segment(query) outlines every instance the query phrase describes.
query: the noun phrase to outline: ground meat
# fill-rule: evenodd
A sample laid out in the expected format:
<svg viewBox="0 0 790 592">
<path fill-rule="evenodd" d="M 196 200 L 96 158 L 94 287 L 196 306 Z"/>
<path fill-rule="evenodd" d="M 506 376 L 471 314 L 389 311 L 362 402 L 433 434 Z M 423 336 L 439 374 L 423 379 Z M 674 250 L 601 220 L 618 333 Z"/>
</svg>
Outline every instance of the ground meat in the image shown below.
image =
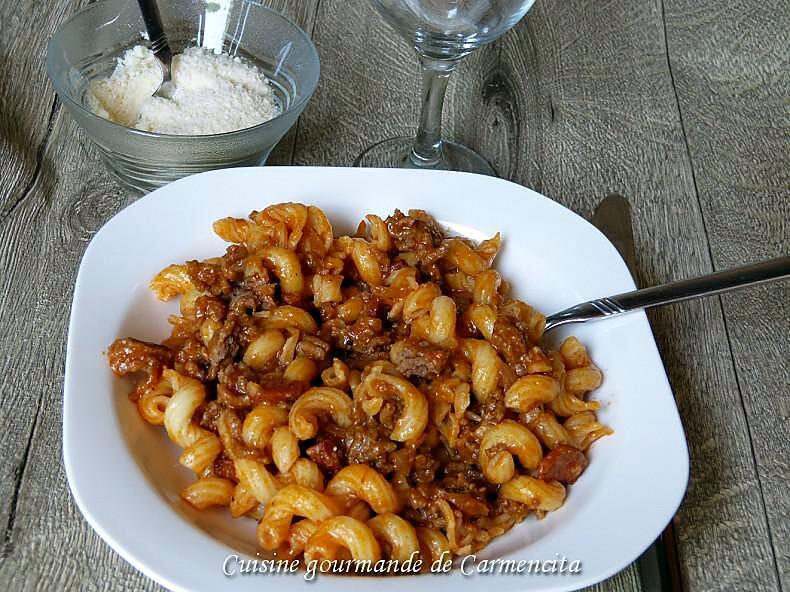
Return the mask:
<svg viewBox="0 0 790 592">
<path fill-rule="evenodd" d="M 218 430 L 216 423 L 220 415 L 224 409 L 223 405 L 216 401 L 210 401 L 205 406 L 200 416 L 199 425 L 204 428 L 216 434 Z"/>
<path fill-rule="evenodd" d="M 424 483 L 409 489 L 405 497 L 405 506 L 403 514 L 409 520 L 423 526 L 434 527 L 444 526 L 444 521 L 442 515 L 436 508 L 434 502 L 442 497 L 442 493 L 436 485 L 431 483 Z"/>
<path fill-rule="evenodd" d="M 256 302 L 256 310 L 269 310 L 277 306 L 274 296 L 276 292 L 276 285 L 269 282 L 267 277 L 257 274 L 253 274 L 242 282 L 246 289 L 250 291 L 254 297 Z"/>
<path fill-rule="evenodd" d="M 444 476 L 441 482 L 443 487 L 447 492 L 468 494 L 479 500 L 486 500 L 487 496 L 492 493 L 496 494 L 498 486 L 487 481 L 476 462 L 466 459 L 465 460 L 451 461 L 446 462 L 444 468 Z"/>
<path fill-rule="evenodd" d="M 221 453 L 215 460 L 213 469 L 216 476 L 235 481 L 237 480 L 234 461 L 224 453 Z"/>
<path fill-rule="evenodd" d="M 111 370 L 118 376 L 124 376 L 130 373 L 146 370 L 154 365 L 167 365 L 171 363 L 172 355 L 171 351 L 164 346 L 130 338 L 115 340 L 108 349 L 107 353 Z"/>
<path fill-rule="evenodd" d="M 245 365 L 235 365 L 231 364 L 224 367 L 218 372 L 217 379 L 218 383 L 226 386 L 237 394 L 243 395 L 247 395 L 247 384 L 258 379 L 258 375 L 249 367 Z"/>
<path fill-rule="evenodd" d="M 432 378 L 438 375 L 446 365 L 449 357 L 449 350 L 445 350 L 432 346 L 425 342 L 419 342 L 412 340 L 395 342 L 390 350 L 390 359 L 397 367 L 400 372 L 408 377 L 417 377 L 425 379 Z"/>
<path fill-rule="evenodd" d="M 433 509 L 434 502 L 440 498 L 440 493 L 438 488 L 432 484 L 425 483 L 413 488 L 406 497 L 407 506 L 423 514 L 423 522 L 427 522 L 431 520 L 430 514 L 433 513 L 435 518 L 440 518 L 440 514 Z"/>
<path fill-rule="evenodd" d="M 226 296 L 231 293 L 232 287 L 229 281 L 224 277 L 221 265 L 215 263 L 211 263 L 192 260 L 186 262 L 186 268 L 192 282 L 200 292 L 208 292 L 215 296 Z"/>
<path fill-rule="evenodd" d="M 230 281 L 239 281 L 243 276 L 245 259 L 249 256 L 249 251 L 245 246 L 237 244 L 232 244 L 227 247 L 226 252 L 222 260 L 221 264 L 223 276 Z"/>
<path fill-rule="evenodd" d="M 297 354 L 310 359 L 318 361 L 324 360 L 327 354 L 330 349 L 330 345 L 323 340 L 317 337 L 307 335 L 301 340 L 297 346 L 296 351 Z"/>
<path fill-rule="evenodd" d="M 490 394 L 480 406 L 479 413 L 482 423 L 498 424 L 504 419 L 506 410 L 504 403 L 504 397 L 502 391 L 497 391 Z"/>
<path fill-rule="evenodd" d="M 211 319 L 220 322 L 224 319 L 227 313 L 227 307 L 221 299 L 210 296 L 199 296 L 195 302 L 195 317 L 198 319 Z"/>
<path fill-rule="evenodd" d="M 248 312 L 256 310 L 256 300 L 250 291 L 242 290 L 232 297 L 228 306 L 228 312 L 221 327 L 212 337 L 205 351 L 206 363 L 206 379 L 211 380 L 216 379 L 219 370 L 225 360 L 231 359 L 239 353 L 241 346 L 240 337 L 252 322 Z"/>
<path fill-rule="evenodd" d="M 510 366 L 518 376 L 524 376 L 527 372 L 527 343 L 523 334 L 510 319 L 500 314 L 496 320 L 493 333 L 491 340 L 491 344 Z"/>
<path fill-rule="evenodd" d="M 474 498 L 473 496 L 467 493 L 444 492 L 443 495 L 447 500 L 465 514 L 471 516 L 483 516 L 488 515 L 489 511 L 487 504 Z"/>
<path fill-rule="evenodd" d="M 418 484 L 423 483 L 432 483 L 435 479 L 436 473 L 440 466 L 440 461 L 432 454 L 418 454 L 415 458 L 410 476 L 412 481 Z"/>
<path fill-rule="evenodd" d="M 197 336 L 190 336 L 181 341 L 174 359 L 174 366 L 177 371 L 193 378 L 203 381 L 206 377 L 206 369 L 208 365 L 208 359 L 207 350 L 202 341 Z"/>
<path fill-rule="evenodd" d="M 362 316 L 350 325 L 338 318 L 333 319 L 324 324 L 322 334 L 332 343 L 335 348 L 348 352 L 350 356 L 363 361 L 386 358 L 386 353 L 392 341 L 390 334 L 383 332 L 383 323 L 380 318 Z"/>
<path fill-rule="evenodd" d="M 422 210 L 410 210 L 408 217 L 400 211 L 396 210 L 394 214 L 388 217 L 385 222 L 396 247 L 399 251 L 410 252 L 415 255 L 418 269 L 425 275 L 438 280 L 441 274 L 436 263 L 443 255 L 445 251 L 443 244 L 444 234 L 434 219 Z"/>
<path fill-rule="evenodd" d="M 382 318 L 387 309 L 377 295 L 367 291 L 354 293 L 357 305 L 361 306 L 354 318 L 339 316 L 337 311 L 322 310 L 322 318 L 326 318 L 325 313 L 331 314 L 321 328 L 321 337 L 334 347 L 354 354 L 367 360 L 381 358 L 380 353 L 384 350 L 388 350 L 392 342 L 392 338 L 385 328 Z"/>
<path fill-rule="evenodd" d="M 392 463 L 388 455 L 397 448 L 397 444 L 389 438 L 389 431 L 373 418 L 360 418 L 350 427 L 337 431 L 338 440 L 342 442 L 347 464 L 369 464 L 384 474 L 390 473 L 392 469 Z"/>
<path fill-rule="evenodd" d="M 306 450 L 306 455 L 323 469 L 332 473 L 339 471 L 344 465 L 344 461 L 342 451 L 337 440 L 331 436 L 319 439 L 317 443 Z"/>
<path fill-rule="evenodd" d="M 584 454 L 579 450 L 573 447 L 565 445 L 559 445 L 548 453 L 542 460 L 537 469 L 537 477 L 546 481 L 558 481 L 562 483 L 571 484 L 575 482 L 587 466 L 588 462 Z"/>
<path fill-rule="evenodd" d="M 237 315 L 231 313 L 225 321 L 220 329 L 213 336 L 206 349 L 206 356 L 208 364 L 208 370 L 207 375 L 209 379 L 215 379 L 221 362 L 226 359 L 235 355 L 238 351 L 240 346 L 236 335 Z"/>
<path fill-rule="evenodd" d="M 434 219 L 423 210 L 410 210 L 408 216 L 404 215 L 400 210 L 396 210 L 385 222 L 398 250 L 403 251 L 413 251 L 422 246 L 438 247 L 444 238 L 443 233 Z"/>
<path fill-rule="evenodd" d="M 557 354 L 544 352 L 535 343 L 542 333 L 544 318 L 522 302 L 509 299 L 504 288 L 497 292 L 492 342 L 501 361 L 496 389 L 483 399 L 471 395 L 472 363 L 465 357 L 460 338 L 482 338 L 469 309 L 474 299 L 474 274 L 444 274 L 458 266 L 447 255 L 451 242 L 430 215 L 419 211 L 396 212 L 385 221 L 390 237 L 388 252 L 377 258 L 385 281 L 375 286 L 362 281 L 345 239 L 332 240 L 330 227 L 321 230 L 322 220 L 309 218 L 296 252 L 305 280 L 304 290 L 286 294 L 259 249 L 269 244 L 263 235 L 228 246 L 224 256 L 183 264 L 195 289 L 183 294 L 182 314 L 171 316 L 172 334 L 161 346 L 126 338 L 113 343 L 108 352 L 110 367 L 119 376 L 139 371 L 142 377 L 132 396 L 136 397 L 158 384 L 165 367 L 203 382 L 206 396 L 189 420 L 219 438 L 223 449 L 206 473 L 237 482 L 234 459 L 251 458 L 271 469 L 271 451 L 249 446 L 242 436 L 244 420 L 255 405 L 276 405 L 286 411 L 310 387 L 323 385 L 322 373 L 336 356 L 349 367 L 348 375 L 337 383 L 349 398 L 351 422 L 319 412 L 314 440 L 300 442 L 300 455 L 313 461 L 327 480 L 348 465 L 362 464 L 373 468 L 389 481 L 403 505 L 401 516 L 419 526 L 448 530 L 449 509 L 455 519 L 457 553 L 475 552 L 529 514 L 529 506 L 499 496 L 500 485 L 488 482 L 480 469 L 479 452 L 485 431 L 507 417 L 532 426 L 538 414 L 554 417 L 549 407 L 518 415 L 504 406 L 504 393 L 522 375 L 536 373 L 559 375 L 564 371 Z M 456 303 L 456 342 L 440 346 L 412 337 L 421 331 L 398 313 L 415 284 L 431 282 Z M 379 371 L 405 377 L 427 399 L 429 420 L 426 429 L 405 441 L 393 441 L 392 435 L 408 404 L 386 381 L 366 380 Z M 587 467 L 584 453 L 568 446 L 559 446 L 545 456 L 531 476 L 572 484 Z M 251 343 L 271 327 L 294 339 L 263 367 L 245 364 L 244 354 Z M 278 325 L 264 312 L 286 304 L 300 308 L 318 322 L 318 331 L 303 331 L 289 323 Z M 314 303 L 311 277 L 318 273 L 340 274 L 340 297 L 337 302 Z M 293 357 L 311 360 L 310 381 L 286 380 Z M 480 248 L 461 238 L 487 262 L 493 251 L 490 243 Z M 358 236 L 368 239 L 362 224 Z M 370 362 L 384 361 L 373 371 Z"/>
<path fill-rule="evenodd" d="M 256 307 L 256 303 L 254 295 L 248 290 L 239 290 L 230 298 L 229 309 L 238 316 L 246 316 L 247 313 L 255 311 Z"/>
<path fill-rule="evenodd" d="M 147 376 L 143 381 L 139 381 L 129 397 L 135 400 L 141 395 L 155 388 L 161 379 L 163 367 L 172 365 L 172 353 L 167 347 L 130 338 L 115 340 L 108 349 L 107 354 L 110 368 L 117 376 L 124 376 L 137 372 L 145 372 Z"/>
<path fill-rule="evenodd" d="M 270 403 L 276 403 L 284 401 L 292 402 L 296 399 L 309 388 L 309 384 L 302 381 L 294 381 L 276 377 L 268 379 L 261 383 L 249 383 L 247 386 L 247 394 L 252 404 L 255 405 L 265 402 Z"/>
</svg>

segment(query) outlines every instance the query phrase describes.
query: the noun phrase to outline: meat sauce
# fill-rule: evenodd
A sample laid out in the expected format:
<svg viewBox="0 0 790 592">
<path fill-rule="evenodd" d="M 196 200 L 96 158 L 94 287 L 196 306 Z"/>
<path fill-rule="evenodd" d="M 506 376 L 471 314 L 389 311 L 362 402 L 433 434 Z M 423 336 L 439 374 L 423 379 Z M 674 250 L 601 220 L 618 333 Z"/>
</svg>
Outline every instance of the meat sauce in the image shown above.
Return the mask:
<svg viewBox="0 0 790 592">
<path fill-rule="evenodd" d="M 432 414 L 444 381 L 453 384 L 470 380 L 471 366 L 458 352 L 412 336 L 408 325 L 390 313 L 400 305 L 387 286 L 368 286 L 350 267 L 349 258 L 342 263 L 344 301 L 314 305 L 311 294 L 285 294 L 269 266 L 257 264 L 246 244 L 232 244 L 221 258 L 186 263 L 187 278 L 199 295 L 190 300 L 190 293 L 182 296 L 182 314 L 171 319 L 172 333 L 162 346 L 129 338 L 116 340 L 107 351 L 110 368 L 117 376 L 142 375 L 131 397 L 136 398 L 156 388 L 165 367 L 204 382 L 209 396 L 194 415 L 200 426 L 217 434 L 225 413 L 232 412 L 235 426 L 260 403 L 287 407 L 309 388 L 321 384 L 320 374 L 338 358 L 359 375 L 372 361 L 388 361 L 429 399 Z M 453 419 L 451 431 L 440 427 L 435 417 L 417 440 L 401 443 L 389 438 L 400 409 L 391 405 L 372 418 L 355 405 L 353 424 L 344 428 L 322 418 L 317 437 L 301 442 L 301 453 L 319 466 L 328 479 L 347 464 L 364 463 L 376 469 L 398 488 L 405 504 L 402 514 L 416 525 L 445 529 L 448 516 L 439 510 L 449 504 L 462 532 L 461 548 L 475 550 L 525 517 L 529 511 L 525 505 L 497 497 L 497 487 L 485 479 L 477 464 L 480 438 L 485 429 L 507 418 L 518 420 L 518 414 L 505 408 L 502 387 L 480 403 L 473 396 L 466 410 Z M 449 290 L 443 275 L 454 270 L 447 265 L 448 241 L 438 224 L 424 212 L 412 211 L 407 215 L 398 211 L 384 221 L 392 244 L 381 265 L 386 273 L 412 266 L 416 283 L 435 282 L 453 299 L 458 313 L 458 337 L 483 338 L 463 312 L 473 301 L 469 292 L 456 286 Z M 319 330 L 314 334 L 298 334 L 295 352 L 316 365 L 317 378 L 311 382 L 287 379 L 276 362 L 255 370 L 243 361 L 245 349 L 264 331 L 261 321 L 268 312 L 285 303 L 309 311 Z M 499 315 L 490 343 L 509 368 L 503 375 L 509 384 L 532 369 L 553 370 L 531 336 L 525 320 L 516 315 Z M 546 453 L 533 475 L 539 479 L 570 484 L 577 480 L 588 464 L 584 452 L 563 444 Z M 299 254 L 305 277 L 324 271 L 332 261 L 318 250 Z M 213 474 L 236 481 L 236 473 L 227 449 L 214 460 Z M 240 438 L 234 435 L 233 449 L 255 456 Z M 452 413 L 453 400 L 440 403 Z M 356 302 L 353 315 L 343 304 Z"/>
</svg>

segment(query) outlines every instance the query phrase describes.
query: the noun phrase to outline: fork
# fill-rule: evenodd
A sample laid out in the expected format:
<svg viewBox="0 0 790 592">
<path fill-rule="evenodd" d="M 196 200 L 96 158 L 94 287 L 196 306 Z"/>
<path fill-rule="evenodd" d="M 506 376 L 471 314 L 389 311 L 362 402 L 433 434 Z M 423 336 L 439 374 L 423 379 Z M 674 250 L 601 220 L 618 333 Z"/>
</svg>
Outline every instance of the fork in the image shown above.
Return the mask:
<svg viewBox="0 0 790 592">
<path fill-rule="evenodd" d="M 790 255 L 697 277 L 584 302 L 550 315 L 546 319 L 545 332 L 566 324 L 606 318 L 628 312 L 700 297 L 712 295 L 749 286 L 760 283 L 787 278 L 790 274 Z"/>
<path fill-rule="evenodd" d="M 171 80 L 172 72 L 172 53 L 164 29 L 156 0 L 138 0 L 138 4 L 140 9 L 151 46 L 150 47 L 161 67 L 163 76 L 162 82 L 153 95 L 167 97 Z"/>
</svg>

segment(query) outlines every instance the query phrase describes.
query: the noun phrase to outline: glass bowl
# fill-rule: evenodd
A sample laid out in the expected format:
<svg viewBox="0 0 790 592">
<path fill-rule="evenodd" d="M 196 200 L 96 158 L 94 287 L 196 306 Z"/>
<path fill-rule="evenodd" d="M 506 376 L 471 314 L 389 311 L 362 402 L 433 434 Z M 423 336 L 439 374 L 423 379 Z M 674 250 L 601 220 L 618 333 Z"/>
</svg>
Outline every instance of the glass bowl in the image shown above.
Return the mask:
<svg viewBox="0 0 790 592">
<path fill-rule="evenodd" d="M 137 44 L 146 44 L 143 21 L 137 3 L 132 0 L 104 0 L 91 5 L 62 24 L 48 43 L 47 70 L 57 94 L 71 115 L 96 146 L 109 170 L 121 183 L 136 192 L 145 193 L 181 177 L 212 169 L 263 164 L 274 146 L 297 120 L 317 86 L 320 69 L 317 51 L 305 32 L 289 20 L 254 0 L 231 2 L 183 0 L 159 0 L 158 5 L 169 42 L 174 53 L 195 45 L 236 55 L 261 69 L 270 80 L 282 113 L 272 120 L 245 129 L 214 135 L 175 135 L 147 132 L 119 125 L 92 113 L 85 104 L 85 94 L 91 79 L 109 76 L 119 56 Z"/>
</svg>

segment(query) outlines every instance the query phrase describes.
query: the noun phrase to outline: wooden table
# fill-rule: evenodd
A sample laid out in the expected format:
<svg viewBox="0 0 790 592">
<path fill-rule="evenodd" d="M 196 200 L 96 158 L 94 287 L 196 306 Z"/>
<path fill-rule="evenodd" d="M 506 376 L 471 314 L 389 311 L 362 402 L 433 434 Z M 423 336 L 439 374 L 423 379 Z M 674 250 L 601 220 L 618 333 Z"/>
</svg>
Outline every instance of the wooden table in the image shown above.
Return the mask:
<svg viewBox="0 0 790 592">
<path fill-rule="evenodd" d="M 786 0 L 539 0 L 526 19 L 501 40 L 469 57 L 450 84 L 445 112 L 445 135 L 474 147 L 489 158 L 501 176 L 534 188 L 587 217 L 605 194 L 615 191 L 628 197 L 633 207 L 640 284 L 648 285 L 788 253 L 790 212 L 790 11 Z M 77 267 L 87 243 L 104 221 L 133 200 L 109 178 L 96 153 L 56 99 L 44 71 L 46 41 L 58 24 L 87 2 L 80 0 L 0 0 L 2 74 L 0 78 L 0 336 L 0 528 L 0 590 L 151 590 L 160 588 L 124 562 L 92 531 L 73 504 L 61 461 L 61 402 L 67 321 Z M 680 579 L 684 590 L 790 590 L 790 470 L 789 283 L 782 283 L 661 309 L 649 314 L 681 412 L 690 447 L 691 477 L 685 500 L 673 522 Z M 297 128 L 282 141 L 269 161 L 274 164 L 348 165 L 364 147 L 387 136 L 412 134 L 417 115 L 418 67 L 410 49 L 387 28 L 363 0 L 271 1 L 312 35 L 322 59 L 322 81 Z M 638 569 L 632 565 L 596 590 L 641 590 Z"/>
</svg>

